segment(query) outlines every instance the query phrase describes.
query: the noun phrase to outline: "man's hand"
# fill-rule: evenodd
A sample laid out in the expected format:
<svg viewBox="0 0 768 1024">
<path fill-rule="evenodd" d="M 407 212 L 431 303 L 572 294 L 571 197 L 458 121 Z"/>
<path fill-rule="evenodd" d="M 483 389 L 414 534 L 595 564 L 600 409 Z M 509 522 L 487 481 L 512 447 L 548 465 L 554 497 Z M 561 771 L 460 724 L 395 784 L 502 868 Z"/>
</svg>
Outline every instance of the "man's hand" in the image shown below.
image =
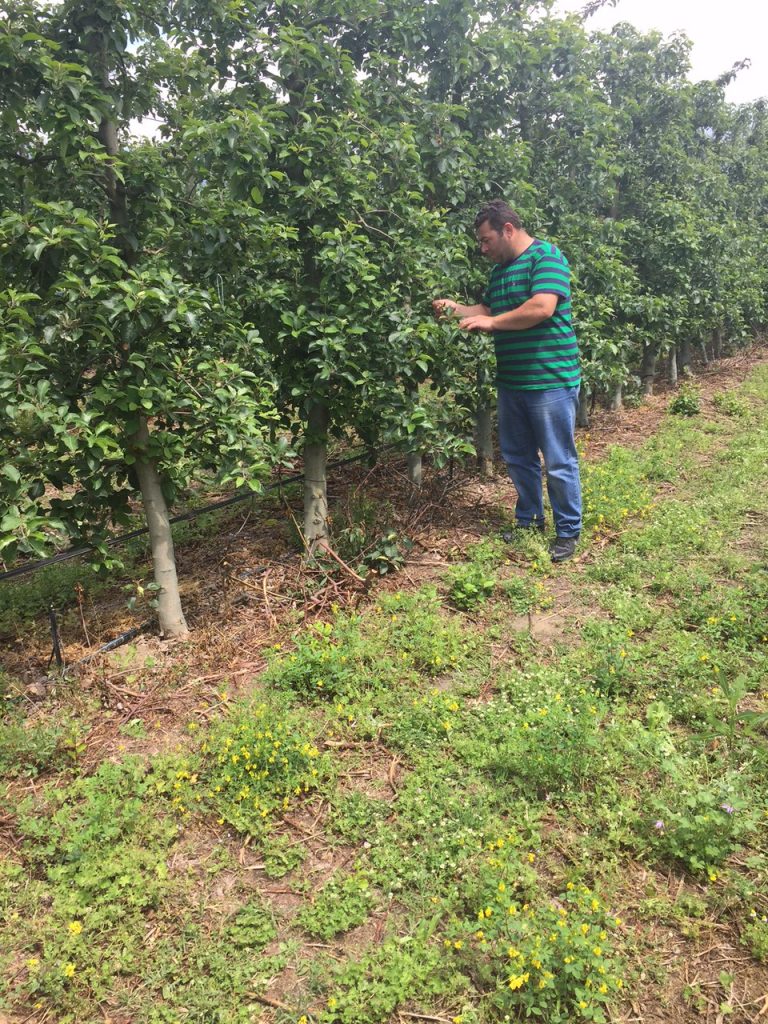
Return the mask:
<svg viewBox="0 0 768 1024">
<path fill-rule="evenodd" d="M 439 319 L 456 312 L 458 306 L 457 302 L 451 299 L 442 298 L 434 299 L 432 304 L 435 316 Z"/>
<path fill-rule="evenodd" d="M 494 318 L 487 315 L 475 315 L 467 317 L 460 321 L 459 328 L 463 330 L 490 332 L 494 331 Z"/>
</svg>

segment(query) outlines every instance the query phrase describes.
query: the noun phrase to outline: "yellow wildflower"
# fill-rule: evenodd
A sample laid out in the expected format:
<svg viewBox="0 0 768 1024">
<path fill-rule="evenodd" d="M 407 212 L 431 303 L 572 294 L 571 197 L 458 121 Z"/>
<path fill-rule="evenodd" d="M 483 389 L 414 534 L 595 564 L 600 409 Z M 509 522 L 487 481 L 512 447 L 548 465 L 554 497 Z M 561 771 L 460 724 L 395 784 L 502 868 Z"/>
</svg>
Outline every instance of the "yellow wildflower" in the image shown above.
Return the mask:
<svg viewBox="0 0 768 1024">
<path fill-rule="evenodd" d="M 528 971 L 523 974 L 509 977 L 508 985 L 511 990 L 515 990 L 520 988 L 528 982 L 530 976 Z"/>
</svg>

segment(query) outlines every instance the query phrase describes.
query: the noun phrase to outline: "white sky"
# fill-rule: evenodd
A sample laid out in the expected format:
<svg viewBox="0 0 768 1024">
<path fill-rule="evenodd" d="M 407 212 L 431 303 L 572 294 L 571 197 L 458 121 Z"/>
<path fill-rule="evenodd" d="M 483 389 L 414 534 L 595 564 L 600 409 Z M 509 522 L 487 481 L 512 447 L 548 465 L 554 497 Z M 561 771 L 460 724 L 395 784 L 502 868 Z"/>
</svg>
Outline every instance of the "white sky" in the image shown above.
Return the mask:
<svg viewBox="0 0 768 1024">
<path fill-rule="evenodd" d="M 716 78 L 738 61 L 749 57 L 752 66 L 741 72 L 725 91 L 727 100 L 734 103 L 747 102 L 768 95 L 768 2 L 764 0 L 728 0 L 718 3 L 713 0 L 619 0 L 615 7 L 604 7 L 586 21 L 586 28 L 601 31 L 609 29 L 618 21 L 628 21 L 641 31 L 660 30 L 665 36 L 682 30 L 692 42 L 690 78 L 694 81 Z M 564 13 L 581 10 L 586 0 L 557 0 L 555 10 Z"/>
</svg>

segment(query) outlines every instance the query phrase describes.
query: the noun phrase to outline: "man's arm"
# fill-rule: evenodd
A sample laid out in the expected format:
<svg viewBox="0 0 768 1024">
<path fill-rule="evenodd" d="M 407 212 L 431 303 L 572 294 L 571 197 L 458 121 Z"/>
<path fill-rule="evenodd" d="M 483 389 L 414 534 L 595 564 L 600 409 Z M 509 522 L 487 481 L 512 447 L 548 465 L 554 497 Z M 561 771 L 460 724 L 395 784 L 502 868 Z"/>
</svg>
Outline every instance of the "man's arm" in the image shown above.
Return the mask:
<svg viewBox="0 0 768 1024">
<path fill-rule="evenodd" d="M 454 315 L 464 317 L 464 318 L 485 315 L 489 314 L 490 311 L 488 307 L 482 304 L 478 304 L 470 306 L 460 304 L 451 299 L 440 298 L 433 300 L 432 304 L 436 316 Z"/>
<path fill-rule="evenodd" d="M 553 315 L 557 306 L 558 295 L 551 293 L 540 293 L 533 296 L 514 310 L 502 313 L 496 316 L 490 316 L 487 311 L 483 314 L 458 312 L 464 317 L 458 326 L 462 329 L 491 332 L 498 330 L 523 330 L 537 325 Z"/>
</svg>

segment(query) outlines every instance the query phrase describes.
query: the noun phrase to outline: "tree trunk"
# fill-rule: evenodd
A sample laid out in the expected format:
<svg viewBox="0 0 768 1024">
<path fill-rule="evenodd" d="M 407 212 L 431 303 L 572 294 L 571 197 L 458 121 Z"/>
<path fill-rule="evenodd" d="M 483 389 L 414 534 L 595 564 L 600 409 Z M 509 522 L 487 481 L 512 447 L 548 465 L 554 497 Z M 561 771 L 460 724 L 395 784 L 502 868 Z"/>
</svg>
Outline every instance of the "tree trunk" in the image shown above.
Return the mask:
<svg viewBox="0 0 768 1024">
<path fill-rule="evenodd" d="M 703 337 L 700 342 L 700 350 L 703 363 L 705 367 L 708 366 L 710 361 L 706 341 Z"/>
<path fill-rule="evenodd" d="M 651 396 L 653 392 L 657 358 L 656 346 L 652 344 L 648 344 L 644 347 L 640 371 L 641 381 L 641 388 L 643 396 Z"/>
<path fill-rule="evenodd" d="M 668 357 L 668 380 L 671 385 L 676 385 L 678 381 L 678 372 L 677 351 L 676 347 L 673 346 L 670 350 Z"/>
<path fill-rule="evenodd" d="M 721 359 L 722 347 L 722 328 L 717 328 L 712 333 L 712 356 L 713 360 Z"/>
<path fill-rule="evenodd" d="M 120 155 L 117 121 L 105 113 L 100 121 L 97 134 L 108 158 L 103 164 L 103 183 L 108 202 L 111 222 L 117 227 L 115 242 L 123 257 L 130 266 L 135 262 L 135 248 L 128 242 L 129 214 L 125 184 L 115 171 L 115 165 Z M 85 43 L 91 59 L 91 69 L 95 79 L 107 95 L 113 96 L 113 87 L 110 77 L 109 28 L 103 12 L 85 15 L 83 26 Z"/>
<path fill-rule="evenodd" d="M 146 454 L 149 437 L 148 425 L 145 417 L 141 417 L 138 430 L 131 440 L 131 446 L 136 456 L 135 469 L 138 480 L 149 531 L 154 577 L 158 587 L 158 618 L 161 631 L 165 637 L 182 637 L 188 635 L 189 631 L 182 609 L 178 585 L 172 534 L 167 505 L 162 491 L 160 477 L 155 464 Z"/>
<path fill-rule="evenodd" d="M 423 474 L 423 467 L 422 450 L 412 451 L 407 453 L 407 473 L 409 481 L 417 488 L 422 486 Z M 406 389 L 407 397 L 411 407 L 418 405 L 419 399 L 419 387 L 411 382 L 407 385 Z"/>
<path fill-rule="evenodd" d="M 423 461 L 421 452 L 409 452 L 407 455 L 407 471 L 409 480 L 416 488 L 421 488 L 423 480 Z"/>
<path fill-rule="evenodd" d="M 494 471 L 493 435 L 492 420 L 492 411 L 490 405 L 481 401 L 475 412 L 474 436 L 477 456 L 477 461 L 480 474 L 485 477 L 493 477 Z"/>
<path fill-rule="evenodd" d="M 476 365 L 477 402 L 474 418 L 474 439 L 479 472 L 484 477 L 492 477 L 494 473 L 492 406 L 489 388 L 489 372 L 487 366 L 480 357 Z"/>
<path fill-rule="evenodd" d="M 150 434 L 146 417 L 141 415 L 137 431 L 129 440 L 129 445 L 136 457 L 135 467 L 149 532 L 154 578 L 158 586 L 158 618 L 161 631 L 166 637 L 184 637 L 189 631 L 182 609 L 178 585 L 173 540 L 168 511 L 156 463 L 146 456 Z M 103 183 L 109 207 L 110 220 L 116 227 L 115 242 L 128 266 L 135 264 L 135 247 L 129 240 L 129 214 L 125 184 L 114 168 L 120 154 L 116 119 L 105 114 L 99 124 L 98 136 L 108 158 L 103 165 Z M 91 59 L 94 78 L 108 95 L 112 95 L 113 89 L 110 77 L 107 25 L 102 14 L 88 14 L 85 19 L 85 40 Z M 127 356 L 127 345 L 122 345 Z"/>
<path fill-rule="evenodd" d="M 327 480 L 326 474 L 327 454 L 327 434 L 330 418 L 328 406 L 322 401 L 313 401 L 309 407 L 304 452 L 304 532 L 309 554 L 313 553 L 316 548 L 325 546 L 328 539 Z"/>
<path fill-rule="evenodd" d="M 589 413 L 589 406 L 590 394 L 587 389 L 582 388 L 580 392 L 576 418 L 576 426 L 584 428 L 588 428 L 590 424 Z"/>
<path fill-rule="evenodd" d="M 610 398 L 609 407 L 611 411 L 620 411 L 623 407 L 623 387 L 621 383 L 615 384 L 615 386 Z"/>
<path fill-rule="evenodd" d="M 685 376 L 690 375 L 691 351 L 691 345 L 688 339 L 682 341 L 678 349 L 678 355 L 677 359 L 678 365 L 678 374 Z"/>
</svg>

